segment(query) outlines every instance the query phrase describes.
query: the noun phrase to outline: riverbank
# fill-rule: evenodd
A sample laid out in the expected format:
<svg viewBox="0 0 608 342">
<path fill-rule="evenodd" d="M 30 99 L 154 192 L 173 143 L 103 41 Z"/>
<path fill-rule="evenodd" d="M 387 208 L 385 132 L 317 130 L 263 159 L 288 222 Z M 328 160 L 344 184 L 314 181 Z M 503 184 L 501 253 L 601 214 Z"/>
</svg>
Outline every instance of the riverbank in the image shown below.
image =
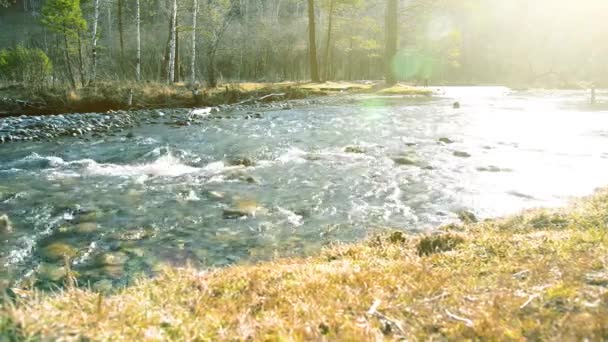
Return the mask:
<svg viewBox="0 0 608 342">
<path fill-rule="evenodd" d="M 145 279 L 132 286 L 107 296 L 88 290 L 74 288 L 54 294 L 43 294 L 25 290 L 13 290 L 15 306 L 4 304 L 0 316 L 0 336 L 51 339 L 68 336 L 94 340 L 191 339 L 215 340 L 238 339 L 267 340 L 294 339 L 367 340 L 387 338 L 429 339 L 600 340 L 608 337 L 605 323 L 608 318 L 608 190 L 600 190 L 595 195 L 575 202 L 567 208 L 531 210 L 514 216 L 476 223 L 474 217 L 463 215 L 467 223 L 442 227 L 434 235 L 408 235 L 396 232 L 355 244 L 329 247 L 316 257 L 277 260 L 253 265 L 241 265 L 204 272 L 188 269 L 165 269 L 154 279 Z"/>
<path fill-rule="evenodd" d="M 384 89 L 381 82 L 345 82 L 307 83 L 286 82 L 278 83 L 244 83 L 224 84 L 212 89 L 199 88 L 198 86 L 181 83 L 173 85 L 146 82 L 142 83 L 106 82 L 74 90 L 64 87 L 53 87 L 38 89 L 22 86 L 7 86 L 0 88 L 0 116 L 65 114 L 73 113 L 108 112 L 106 111 L 176 108 L 211 107 L 222 105 L 231 105 L 243 102 L 266 102 L 302 99 L 314 96 L 322 96 L 341 93 L 382 92 Z M 421 88 L 401 84 L 390 88 L 392 95 L 431 96 L 433 91 L 428 88 Z"/>
</svg>

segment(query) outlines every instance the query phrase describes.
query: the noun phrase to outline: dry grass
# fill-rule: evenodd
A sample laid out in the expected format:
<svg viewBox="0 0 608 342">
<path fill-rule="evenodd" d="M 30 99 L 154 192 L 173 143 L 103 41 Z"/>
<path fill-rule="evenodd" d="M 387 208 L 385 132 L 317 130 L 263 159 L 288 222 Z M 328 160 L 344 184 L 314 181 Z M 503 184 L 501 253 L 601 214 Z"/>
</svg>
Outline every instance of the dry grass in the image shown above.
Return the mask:
<svg viewBox="0 0 608 342">
<path fill-rule="evenodd" d="M 36 89 L 16 85 L 0 88 L 0 98 L 6 98 L 26 100 L 34 105 L 26 108 L 15 106 L 0 109 L 0 114 L 43 114 L 101 112 L 113 110 L 215 106 L 222 104 L 230 104 L 274 93 L 285 93 L 286 97 L 276 97 L 272 99 L 299 99 L 308 97 L 342 93 L 373 93 L 388 95 L 431 96 L 433 92 L 426 88 L 420 88 L 401 84 L 384 89 L 382 82 L 342 82 L 310 83 L 282 82 L 278 83 L 226 83 L 212 89 L 203 88 L 184 83 L 168 84 L 149 82 L 100 82 L 94 85 L 74 90 L 61 86 L 52 88 Z M 199 92 L 194 92 L 195 87 Z"/>
<path fill-rule="evenodd" d="M 14 305 L 5 305 L 0 316 L 0 329 L 7 337 L 51 339 L 65 337 L 101 340 L 337 340 L 374 340 L 407 338 L 414 340 L 476 339 L 481 340 L 606 340 L 608 332 L 608 190 L 559 211 L 535 210 L 512 217 L 463 226 L 450 225 L 431 236 L 412 236 L 397 232 L 356 244 L 335 246 L 312 258 L 284 259 L 253 265 L 242 265 L 203 272 L 190 269 L 165 269 L 156 279 L 145 279 L 112 295 L 102 296 L 89 290 L 71 289 L 54 295 L 23 291 Z"/>
<path fill-rule="evenodd" d="M 377 94 L 388 95 L 396 95 L 417 96 L 430 96 L 434 93 L 431 89 L 411 86 L 405 84 L 399 83 L 399 84 L 389 87 L 378 90 Z"/>
</svg>

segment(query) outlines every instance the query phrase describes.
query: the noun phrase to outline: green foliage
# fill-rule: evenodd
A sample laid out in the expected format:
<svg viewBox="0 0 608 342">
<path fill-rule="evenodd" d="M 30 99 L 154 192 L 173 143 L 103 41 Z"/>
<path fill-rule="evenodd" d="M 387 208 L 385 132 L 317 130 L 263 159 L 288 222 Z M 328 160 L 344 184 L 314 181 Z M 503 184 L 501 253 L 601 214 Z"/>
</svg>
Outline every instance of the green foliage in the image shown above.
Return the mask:
<svg viewBox="0 0 608 342">
<path fill-rule="evenodd" d="M 80 0 L 49 0 L 46 1 L 42 10 L 42 23 L 51 30 L 67 36 L 74 36 L 80 32 L 86 30 L 87 24 L 82 15 L 82 12 L 80 6 Z"/>
<path fill-rule="evenodd" d="M 30 84 L 42 85 L 52 72 L 52 63 L 46 54 L 42 50 L 35 48 L 29 49 L 22 46 L 17 46 L 16 48 L 0 50 L 0 78 L 2 79 Z"/>
</svg>

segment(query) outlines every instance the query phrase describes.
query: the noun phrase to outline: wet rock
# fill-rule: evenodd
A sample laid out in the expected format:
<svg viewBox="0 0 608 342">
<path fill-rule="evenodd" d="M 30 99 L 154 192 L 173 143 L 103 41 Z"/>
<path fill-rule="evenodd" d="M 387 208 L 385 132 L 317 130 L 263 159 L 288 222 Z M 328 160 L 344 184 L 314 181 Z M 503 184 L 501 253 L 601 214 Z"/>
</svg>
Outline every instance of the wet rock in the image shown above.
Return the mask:
<svg viewBox="0 0 608 342">
<path fill-rule="evenodd" d="M 234 166 L 243 166 L 248 167 L 255 166 L 256 164 L 254 160 L 248 157 L 238 157 L 231 159 L 228 161 L 229 165 Z"/>
<path fill-rule="evenodd" d="M 394 157 L 393 160 L 397 165 L 409 166 L 413 166 L 417 164 L 416 161 L 413 160 L 406 157 L 399 156 L 401 157 Z"/>
<path fill-rule="evenodd" d="M 463 210 L 459 212 L 458 211 L 457 215 L 461 222 L 466 223 L 464 224 L 476 223 L 479 221 L 478 220 L 475 214 L 471 212 L 466 210 Z"/>
<path fill-rule="evenodd" d="M 452 107 L 455 109 L 459 109 L 461 106 L 461 104 L 457 101 L 453 103 Z"/>
<path fill-rule="evenodd" d="M 362 147 L 358 146 L 347 146 L 344 150 L 345 153 L 352 153 L 361 154 L 365 153 L 365 151 Z"/>
<path fill-rule="evenodd" d="M 0 215 L 0 234 L 5 234 L 9 233 L 13 231 L 13 227 L 11 222 L 9 218 L 6 214 L 2 214 L 4 215 Z"/>
<path fill-rule="evenodd" d="M 74 247 L 66 243 L 60 242 L 56 242 L 48 245 L 42 248 L 39 252 L 40 256 L 45 260 L 51 262 L 55 262 L 62 261 L 66 258 L 71 259 L 78 255 L 78 250 Z"/>
<path fill-rule="evenodd" d="M 442 137 L 438 139 L 438 142 L 446 144 L 451 144 L 456 142 L 446 137 Z"/>
<path fill-rule="evenodd" d="M 234 206 L 230 208 L 224 209 L 223 214 L 224 219 L 232 219 L 244 217 L 255 217 L 257 213 L 261 213 L 266 211 L 266 209 L 253 200 L 240 200 L 235 202 Z"/>
<path fill-rule="evenodd" d="M 469 158 L 472 156 L 469 153 L 461 151 L 454 151 L 453 154 L 454 156 L 462 158 Z"/>
</svg>

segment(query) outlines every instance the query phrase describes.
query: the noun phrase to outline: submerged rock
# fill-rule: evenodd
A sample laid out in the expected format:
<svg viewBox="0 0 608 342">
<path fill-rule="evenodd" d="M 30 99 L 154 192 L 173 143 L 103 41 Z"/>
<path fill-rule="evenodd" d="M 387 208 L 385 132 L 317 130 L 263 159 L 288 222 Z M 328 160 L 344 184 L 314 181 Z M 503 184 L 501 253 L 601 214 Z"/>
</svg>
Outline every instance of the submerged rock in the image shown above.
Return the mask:
<svg viewBox="0 0 608 342">
<path fill-rule="evenodd" d="M 479 167 L 478 166 L 477 171 L 482 172 L 494 172 L 492 173 L 501 172 L 509 172 L 512 170 L 508 169 L 502 169 L 496 166 L 493 166 L 491 165 L 487 167 Z"/>
<path fill-rule="evenodd" d="M 438 142 L 446 144 L 451 144 L 456 142 L 446 137 L 442 137 L 438 139 Z"/>
<path fill-rule="evenodd" d="M 266 209 L 253 200 L 240 200 L 235 203 L 233 207 L 224 209 L 223 214 L 224 219 L 232 219 L 244 217 L 255 217 L 257 213 L 266 212 Z"/>
<path fill-rule="evenodd" d="M 470 158 L 471 156 L 472 155 L 466 152 L 460 151 L 454 151 L 453 154 L 454 156 L 462 158 Z"/>
<path fill-rule="evenodd" d="M 416 161 L 413 160 L 406 157 L 405 157 L 399 156 L 401 157 L 394 157 L 393 160 L 397 165 L 413 166 L 417 164 Z"/>
<path fill-rule="evenodd" d="M 58 282 L 67 276 L 67 271 L 65 267 L 57 266 L 59 265 L 53 264 L 44 263 L 39 266 L 37 273 L 40 279 L 54 282 Z"/>
<path fill-rule="evenodd" d="M 95 264 L 100 267 L 107 266 L 120 266 L 125 264 L 129 259 L 126 253 L 120 252 L 110 252 L 101 254 L 96 257 L 94 261 Z"/>
<path fill-rule="evenodd" d="M 0 215 L 0 234 L 4 234 L 12 232 L 13 229 L 12 224 L 8 216 L 9 215 L 3 214 L 5 215 Z"/>
<path fill-rule="evenodd" d="M 74 247 L 66 243 L 60 242 L 56 242 L 48 245 L 42 248 L 39 253 L 42 258 L 50 262 L 55 262 L 64 260 L 66 258 L 71 259 L 78 255 L 78 250 Z"/>
</svg>

